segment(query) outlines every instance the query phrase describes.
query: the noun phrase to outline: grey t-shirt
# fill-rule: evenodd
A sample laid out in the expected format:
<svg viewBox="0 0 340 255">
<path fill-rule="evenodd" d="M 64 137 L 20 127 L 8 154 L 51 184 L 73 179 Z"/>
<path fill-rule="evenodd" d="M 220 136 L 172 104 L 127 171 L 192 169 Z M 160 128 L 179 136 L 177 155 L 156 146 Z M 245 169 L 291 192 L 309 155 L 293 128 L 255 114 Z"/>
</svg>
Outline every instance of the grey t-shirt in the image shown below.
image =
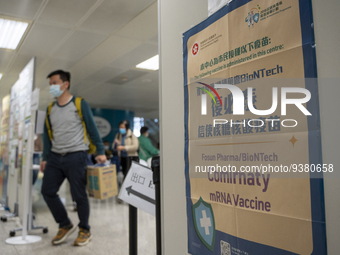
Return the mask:
<svg viewBox="0 0 340 255">
<path fill-rule="evenodd" d="M 63 106 L 58 105 L 58 103 L 55 103 L 51 110 L 50 116 L 50 120 L 53 132 L 52 146 L 51 150 L 56 153 L 65 153 L 79 151 L 84 151 L 88 150 L 88 144 L 85 144 L 84 137 L 84 131 L 82 123 L 74 103 L 72 99 L 70 102 Z"/>
</svg>

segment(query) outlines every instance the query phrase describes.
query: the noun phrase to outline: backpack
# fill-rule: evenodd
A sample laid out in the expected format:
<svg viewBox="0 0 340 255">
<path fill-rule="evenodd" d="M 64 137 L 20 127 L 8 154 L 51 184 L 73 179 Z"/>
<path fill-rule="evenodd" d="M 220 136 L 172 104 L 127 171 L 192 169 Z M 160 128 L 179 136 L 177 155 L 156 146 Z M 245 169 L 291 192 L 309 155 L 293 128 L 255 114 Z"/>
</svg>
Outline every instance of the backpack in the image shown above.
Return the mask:
<svg viewBox="0 0 340 255">
<path fill-rule="evenodd" d="M 77 110 L 77 112 L 81 120 L 83 126 L 84 134 L 84 142 L 85 144 L 89 144 L 89 148 L 88 153 L 91 154 L 95 154 L 96 152 L 96 147 L 91 140 L 87 131 L 85 121 L 84 121 L 81 107 L 81 103 L 83 99 L 80 97 L 75 97 L 75 99 L 74 103 Z M 45 122 L 50 140 L 54 139 L 53 138 L 53 134 L 51 125 L 50 120 L 50 115 L 53 105 L 54 107 L 55 101 L 54 101 L 50 103 L 47 109 L 47 112 Z"/>
</svg>

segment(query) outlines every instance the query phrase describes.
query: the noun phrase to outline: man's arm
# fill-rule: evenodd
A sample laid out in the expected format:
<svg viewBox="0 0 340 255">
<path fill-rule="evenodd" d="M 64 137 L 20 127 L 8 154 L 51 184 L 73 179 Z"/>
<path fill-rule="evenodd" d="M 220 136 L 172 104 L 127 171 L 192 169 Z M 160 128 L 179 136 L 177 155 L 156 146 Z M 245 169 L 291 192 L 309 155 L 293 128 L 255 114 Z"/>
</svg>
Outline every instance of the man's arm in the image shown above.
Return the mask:
<svg viewBox="0 0 340 255">
<path fill-rule="evenodd" d="M 97 155 L 96 160 L 100 163 L 104 163 L 106 160 L 105 152 L 103 143 L 100 137 L 98 130 L 94 121 L 92 113 L 88 104 L 85 100 L 82 100 L 81 103 L 83 117 L 86 127 L 86 129 L 92 142 L 96 145 Z"/>
</svg>

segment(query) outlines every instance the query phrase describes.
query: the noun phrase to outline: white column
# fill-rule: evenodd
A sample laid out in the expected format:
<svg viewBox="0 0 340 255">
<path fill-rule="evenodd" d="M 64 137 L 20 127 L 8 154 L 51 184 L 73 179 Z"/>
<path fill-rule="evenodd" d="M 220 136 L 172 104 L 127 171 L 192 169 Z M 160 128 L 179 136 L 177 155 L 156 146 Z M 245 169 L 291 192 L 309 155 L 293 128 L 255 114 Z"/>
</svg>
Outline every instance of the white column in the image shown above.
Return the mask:
<svg viewBox="0 0 340 255">
<path fill-rule="evenodd" d="M 335 165 L 334 173 L 326 174 L 324 182 L 326 215 L 326 223 L 328 255 L 338 255 L 340 247 L 339 241 L 340 231 L 340 201 L 339 197 L 340 191 L 340 136 L 339 132 L 340 122 L 339 114 L 340 108 L 340 102 L 339 98 L 340 94 L 340 81 L 340 52 L 339 48 L 340 36 L 339 20 L 340 14 L 340 4 L 339 0 L 330 0 L 326 3 L 318 0 L 313 0 L 314 25 L 315 29 L 317 62 L 318 68 L 321 127 L 323 158 L 324 163 Z"/>
<path fill-rule="evenodd" d="M 168 255 L 176 254 L 180 255 L 187 254 L 187 224 L 185 190 L 184 159 L 184 103 L 182 43 L 182 34 L 189 29 L 207 17 L 208 11 L 207 0 L 159 0 L 159 34 L 160 56 L 160 127 L 161 162 L 162 206 L 162 234 L 163 254 Z"/>
</svg>

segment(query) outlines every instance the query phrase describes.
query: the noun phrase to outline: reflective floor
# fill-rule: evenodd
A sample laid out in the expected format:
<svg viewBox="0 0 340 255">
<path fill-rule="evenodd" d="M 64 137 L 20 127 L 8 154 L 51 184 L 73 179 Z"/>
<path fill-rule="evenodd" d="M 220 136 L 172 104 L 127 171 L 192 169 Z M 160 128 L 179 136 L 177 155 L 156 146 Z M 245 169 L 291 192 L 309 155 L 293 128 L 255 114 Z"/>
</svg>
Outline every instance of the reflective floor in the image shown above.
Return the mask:
<svg viewBox="0 0 340 255">
<path fill-rule="evenodd" d="M 33 244 L 17 245 L 10 245 L 6 243 L 6 239 L 9 238 L 10 231 L 20 226 L 20 220 L 17 218 L 8 218 L 8 222 L 0 222 L 0 255 L 35 255 L 70 254 L 74 255 L 78 254 L 101 255 L 125 255 L 129 254 L 128 229 L 128 205 L 124 203 L 119 205 L 114 197 L 106 200 L 99 200 L 90 198 L 91 213 L 90 220 L 91 230 L 93 237 L 91 241 L 88 245 L 81 247 L 74 247 L 72 244 L 77 235 L 77 232 L 73 233 L 64 244 L 56 246 L 51 245 L 51 240 L 57 232 L 57 225 L 43 200 L 39 191 L 42 181 L 38 179 L 34 186 L 33 193 L 33 211 L 35 214 L 35 219 L 34 224 L 48 227 L 49 232 L 43 235 L 42 230 L 33 230 L 28 234 L 42 237 L 41 241 Z M 155 217 L 138 209 L 138 255 L 151 255 L 156 254 L 156 250 Z M 64 200 L 67 207 L 70 219 L 76 224 L 78 223 L 78 218 L 69 197 L 69 192 L 66 184 L 64 184 L 61 189 L 60 195 Z M 21 232 L 17 232 L 15 236 L 21 236 Z M 0 215 L 4 215 L 5 211 L 0 211 Z"/>
</svg>

